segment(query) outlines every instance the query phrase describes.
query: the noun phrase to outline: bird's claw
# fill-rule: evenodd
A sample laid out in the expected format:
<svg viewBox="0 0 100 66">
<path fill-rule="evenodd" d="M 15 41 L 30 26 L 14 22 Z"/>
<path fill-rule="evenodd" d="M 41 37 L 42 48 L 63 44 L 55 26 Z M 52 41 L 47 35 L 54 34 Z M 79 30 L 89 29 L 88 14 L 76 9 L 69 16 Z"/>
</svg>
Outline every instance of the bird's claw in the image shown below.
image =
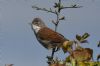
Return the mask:
<svg viewBox="0 0 100 66">
<path fill-rule="evenodd" d="M 45 57 L 48 59 L 47 63 L 49 64 L 53 63 L 53 58 L 54 57 L 50 56 Z"/>
</svg>

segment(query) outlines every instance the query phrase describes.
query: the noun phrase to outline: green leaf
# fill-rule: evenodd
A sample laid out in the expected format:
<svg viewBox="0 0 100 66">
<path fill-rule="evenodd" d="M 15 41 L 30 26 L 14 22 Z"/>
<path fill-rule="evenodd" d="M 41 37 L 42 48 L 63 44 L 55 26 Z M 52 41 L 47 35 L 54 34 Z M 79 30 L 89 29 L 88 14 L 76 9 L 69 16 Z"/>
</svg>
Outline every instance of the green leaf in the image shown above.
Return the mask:
<svg viewBox="0 0 100 66">
<path fill-rule="evenodd" d="M 83 43 L 88 43 L 88 41 L 86 40 L 83 40 L 79 42 Z"/>
<path fill-rule="evenodd" d="M 81 36 L 77 34 L 76 37 L 77 40 L 80 41 L 82 37 Z"/>
<path fill-rule="evenodd" d="M 61 4 L 62 3 L 58 3 L 58 7 L 60 8 Z"/>
<path fill-rule="evenodd" d="M 71 62 L 70 57 L 69 55 L 67 58 L 66 56 L 65 62 Z"/>
<path fill-rule="evenodd" d="M 77 34 L 76 37 L 77 40 L 81 43 L 87 43 L 89 42 L 85 39 L 88 38 L 90 35 L 87 33 L 83 33 L 85 34 L 81 36 Z"/>
<path fill-rule="evenodd" d="M 61 4 L 59 3 L 55 3 L 54 8 L 60 8 L 61 6 Z"/>
<path fill-rule="evenodd" d="M 89 37 L 90 35 L 88 33 L 84 33 L 84 36 L 83 34 L 82 39 L 85 39 Z"/>
</svg>

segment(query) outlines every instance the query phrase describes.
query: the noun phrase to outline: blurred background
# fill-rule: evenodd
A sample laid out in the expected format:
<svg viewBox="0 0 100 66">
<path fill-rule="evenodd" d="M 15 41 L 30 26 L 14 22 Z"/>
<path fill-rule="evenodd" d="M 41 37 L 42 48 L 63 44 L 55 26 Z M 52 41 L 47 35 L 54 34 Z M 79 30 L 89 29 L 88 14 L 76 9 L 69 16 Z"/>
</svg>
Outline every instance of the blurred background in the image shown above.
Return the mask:
<svg viewBox="0 0 100 66">
<path fill-rule="evenodd" d="M 0 66 L 5 66 L 5 64 L 15 64 L 12 66 L 35 66 L 33 65 L 40 66 L 47 66 L 46 60 L 47 62 L 46 56 L 51 54 L 51 51 L 46 50 L 45 48 L 40 45 L 31 29 L 31 26 L 27 23 L 31 23 L 32 21 L 35 17 L 41 17 L 46 24 L 46 25 L 52 29 L 54 29 L 54 26 L 51 21 L 56 18 L 56 16 L 52 14 L 41 11 L 38 11 L 32 8 L 33 5 L 38 6 L 42 8 L 48 8 L 52 7 L 57 0 L 20 0 L 0 0 Z M 66 9 L 62 11 L 62 15 L 64 15 L 66 16 L 66 20 L 61 22 L 58 28 L 58 32 L 65 36 L 67 38 L 71 40 L 75 39 L 75 35 L 78 34 L 82 35 L 83 34 L 87 31 L 90 35 L 89 39 L 88 37 L 89 44 L 85 44 L 81 45 L 84 47 L 88 47 L 93 48 L 94 52 L 93 56 L 95 61 L 96 61 L 96 57 L 100 52 L 100 48 L 97 48 L 97 44 L 100 39 L 100 0 L 63 0 L 64 5 L 69 6 L 67 5 L 77 4 L 84 7 L 80 8 L 72 9 Z M 54 55 L 60 58 L 58 59 L 64 60 L 64 58 L 68 55 L 66 54 L 65 54 L 61 51 L 58 52 Z"/>
</svg>

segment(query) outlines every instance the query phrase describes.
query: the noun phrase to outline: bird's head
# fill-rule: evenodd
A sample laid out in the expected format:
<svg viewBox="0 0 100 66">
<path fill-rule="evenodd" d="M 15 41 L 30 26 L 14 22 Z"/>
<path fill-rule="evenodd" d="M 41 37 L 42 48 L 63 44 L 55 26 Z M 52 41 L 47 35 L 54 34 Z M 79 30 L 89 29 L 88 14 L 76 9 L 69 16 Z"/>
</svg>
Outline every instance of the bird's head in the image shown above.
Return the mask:
<svg viewBox="0 0 100 66">
<path fill-rule="evenodd" d="M 36 31 L 34 32 L 38 32 L 41 28 L 46 27 L 46 26 L 43 21 L 39 18 L 34 18 L 34 20 L 32 22 L 32 28 Z"/>
</svg>

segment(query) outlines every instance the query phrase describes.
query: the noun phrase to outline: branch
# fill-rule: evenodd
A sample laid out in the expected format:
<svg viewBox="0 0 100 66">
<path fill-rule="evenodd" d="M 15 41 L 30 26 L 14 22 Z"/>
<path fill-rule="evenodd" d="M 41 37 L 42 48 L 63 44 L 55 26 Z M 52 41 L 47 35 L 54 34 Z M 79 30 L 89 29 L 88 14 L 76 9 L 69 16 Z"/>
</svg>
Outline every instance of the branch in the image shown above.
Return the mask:
<svg viewBox="0 0 100 66">
<path fill-rule="evenodd" d="M 49 10 L 45 8 L 41 8 L 36 6 L 32 6 L 32 8 L 36 8 L 34 9 L 44 11 L 52 13 L 57 14 L 56 11 L 52 11 L 52 9 Z"/>
<path fill-rule="evenodd" d="M 84 6 L 78 6 L 74 5 L 72 6 L 67 7 L 63 7 L 60 9 L 72 8 L 80 8 Z"/>
</svg>

